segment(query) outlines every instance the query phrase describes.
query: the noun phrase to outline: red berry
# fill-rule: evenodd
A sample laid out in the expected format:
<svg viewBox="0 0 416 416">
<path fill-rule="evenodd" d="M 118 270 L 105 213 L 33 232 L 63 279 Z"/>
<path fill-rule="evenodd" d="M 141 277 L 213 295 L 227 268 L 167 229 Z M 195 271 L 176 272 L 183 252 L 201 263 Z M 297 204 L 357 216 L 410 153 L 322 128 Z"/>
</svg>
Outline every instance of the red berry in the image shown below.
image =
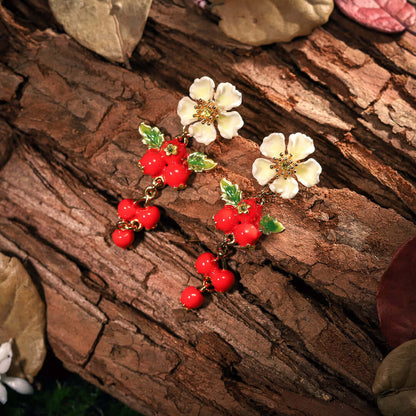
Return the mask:
<svg viewBox="0 0 416 416">
<path fill-rule="evenodd" d="M 138 220 L 143 227 L 147 230 L 153 229 L 157 224 L 160 218 L 160 213 L 159 209 L 155 206 L 148 206 L 143 208 L 141 207 L 137 207 L 136 209 L 135 216 L 134 218 Z"/>
<path fill-rule="evenodd" d="M 260 230 L 255 225 L 248 223 L 243 223 L 236 226 L 233 231 L 234 236 L 236 241 L 240 246 L 245 247 L 248 245 L 253 245 L 260 238 L 261 234 Z"/>
<path fill-rule="evenodd" d="M 223 269 L 218 269 L 214 271 L 213 272 L 211 276 L 211 282 L 217 292 L 223 292 L 227 291 L 233 287 L 235 280 L 234 274 L 231 271 Z"/>
<path fill-rule="evenodd" d="M 204 299 L 202 294 L 198 289 L 193 286 L 189 286 L 191 287 L 188 287 L 182 292 L 181 297 L 181 302 L 187 310 L 188 309 L 194 309 L 200 307 L 202 304 Z"/>
<path fill-rule="evenodd" d="M 187 180 L 190 175 L 191 171 L 183 163 L 179 163 L 175 162 L 175 163 L 170 164 L 163 169 L 163 176 L 166 184 L 174 188 L 185 187 Z"/>
<path fill-rule="evenodd" d="M 170 164 L 176 162 L 180 162 L 187 158 L 186 145 L 177 139 L 174 139 L 169 141 L 165 141 L 161 147 L 161 151 L 160 152 L 161 156 L 166 164 Z"/>
<path fill-rule="evenodd" d="M 132 199 L 123 199 L 118 205 L 118 215 L 121 219 L 129 221 L 130 220 L 135 216 L 136 209 L 137 207 Z"/>
<path fill-rule="evenodd" d="M 225 205 L 214 217 L 215 225 L 217 229 L 227 233 L 231 232 L 236 225 L 240 222 L 240 220 L 237 209 L 229 205 Z"/>
<path fill-rule="evenodd" d="M 112 237 L 113 241 L 115 245 L 124 249 L 128 247 L 133 243 L 134 239 L 134 234 L 133 230 L 129 229 L 124 230 L 118 229 L 117 229 L 113 232 Z"/>
<path fill-rule="evenodd" d="M 251 223 L 255 225 L 258 225 L 260 221 L 262 213 L 262 205 L 257 203 L 255 198 L 250 198 L 252 199 L 245 199 L 240 202 L 240 206 L 242 206 L 242 204 L 249 206 L 248 211 L 247 213 L 241 213 L 239 216 L 240 221 L 244 223 L 247 222 L 247 223 Z"/>
<path fill-rule="evenodd" d="M 215 255 L 211 253 L 204 253 L 200 255 L 196 261 L 195 266 L 198 273 L 203 275 L 206 276 L 210 276 L 211 272 L 219 268 Z"/>
<path fill-rule="evenodd" d="M 139 165 L 143 168 L 143 173 L 150 176 L 155 177 L 160 175 L 165 165 L 163 158 L 159 150 L 155 149 L 149 149 L 139 161 Z"/>
</svg>

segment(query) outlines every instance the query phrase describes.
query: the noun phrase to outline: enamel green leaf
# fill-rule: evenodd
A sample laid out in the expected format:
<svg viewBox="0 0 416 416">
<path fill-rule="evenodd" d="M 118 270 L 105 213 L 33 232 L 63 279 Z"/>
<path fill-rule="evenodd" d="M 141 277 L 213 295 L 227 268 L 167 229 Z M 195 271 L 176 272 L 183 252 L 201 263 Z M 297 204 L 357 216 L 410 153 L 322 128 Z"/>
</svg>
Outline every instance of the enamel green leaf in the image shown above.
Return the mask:
<svg viewBox="0 0 416 416">
<path fill-rule="evenodd" d="M 144 123 L 141 123 L 139 127 L 139 131 L 143 138 L 142 140 L 144 144 L 148 146 L 149 149 L 153 148 L 155 149 L 159 149 L 162 145 L 164 141 L 164 136 L 162 132 L 161 132 L 157 126 L 153 127 L 149 126 Z"/>
<path fill-rule="evenodd" d="M 225 178 L 223 178 L 220 183 L 220 187 L 222 192 L 222 196 L 220 197 L 227 203 L 225 204 L 231 205 L 236 207 L 239 204 L 242 199 L 242 193 L 239 189 L 238 185 L 232 183 Z"/>
<path fill-rule="evenodd" d="M 197 152 L 193 152 L 193 153 L 189 155 L 187 161 L 189 168 L 190 169 L 196 172 L 197 172 L 207 171 L 212 169 L 218 164 L 212 160 L 207 158 L 207 157 L 208 156 L 203 153 Z"/>
<path fill-rule="evenodd" d="M 260 223 L 260 230 L 262 233 L 267 235 L 273 233 L 278 233 L 282 232 L 285 228 L 281 223 L 274 218 L 269 215 L 266 215 L 261 218 Z"/>
</svg>

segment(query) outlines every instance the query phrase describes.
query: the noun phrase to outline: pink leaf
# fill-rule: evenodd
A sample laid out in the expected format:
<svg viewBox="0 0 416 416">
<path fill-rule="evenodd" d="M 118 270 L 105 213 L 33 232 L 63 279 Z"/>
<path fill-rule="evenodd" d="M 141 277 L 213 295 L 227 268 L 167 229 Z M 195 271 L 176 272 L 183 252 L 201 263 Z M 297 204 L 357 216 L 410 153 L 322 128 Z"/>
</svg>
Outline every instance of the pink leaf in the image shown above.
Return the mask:
<svg viewBox="0 0 416 416">
<path fill-rule="evenodd" d="M 405 342 L 416 338 L 416 237 L 414 237 L 399 248 L 381 279 L 377 295 L 377 309 L 382 333 L 386 338 L 391 347 L 395 348 Z"/>
<path fill-rule="evenodd" d="M 352 19 L 365 26 L 382 32 L 391 33 L 396 33 L 401 32 L 415 23 L 416 9 L 405 0 L 335 0 L 335 2 L 343 13 Z"/>
</svg>

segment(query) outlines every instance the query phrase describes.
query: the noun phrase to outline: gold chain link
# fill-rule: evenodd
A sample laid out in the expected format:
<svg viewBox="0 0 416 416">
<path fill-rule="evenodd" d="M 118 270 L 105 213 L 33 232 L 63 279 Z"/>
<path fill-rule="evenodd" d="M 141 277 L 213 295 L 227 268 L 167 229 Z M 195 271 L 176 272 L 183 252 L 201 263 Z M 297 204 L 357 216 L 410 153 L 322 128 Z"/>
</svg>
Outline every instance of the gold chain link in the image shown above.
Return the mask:
<svg viewBox="0 0 416 416">
<path fill-rule="evenodd" d="M 144 191 L 144 197 L 134 201 L 135 204 L 139 204 L 143 202 L 145 207 L 146 205 L 147 207 L 148 202 L 156 198 L 159 194 L 159 189 L 162 189 L 165 185 L 163 177 L 158 176 L 160 177 L 156 177 L 152 180 L 152 184 L 146 187 Z"/>
<path fill-rule="evenodd" d="M 223 240 L 217 247 L 217 254 L 218 258 L 222 260 L 222 259 L 230 254 L 230 247 L 235 244 L 235 239 L 233 233 L 228 233 L 230 234 L 225 234 Z"/>
<path fill-rule="evenodd" d="M 143 228 L 139 221 L 137 220 L 129 221 L 123 220 L 119 220 L 116 224 L 117 229 L 122 230 L 132 230 L 137 232 L 141 230 Z"/>
<path fill-rule="evenodd" d="M 255 198 L 261 205 L 263 205 L 268 201 L 273 202 L 273 201 L 276 196 L 269 188 L 267 184 L 266 186 L 263 187 L 261 191 Z"/>
<path fill-rule="evenodd" d="M 215 291 L 214 286 L 213 286 L 209 277 L 204 277 L 203 283 L 202 287 L 198 289 L 201 293 L 206 292 L 211 292 Z"/>
<path fill-rule="evenodd" d="M 188 131 L 188 126 L 185 126 L 184 125 L 182 134 L 180 135 L 175 136 L 175 139 L 177 139 L 186 145 L 188 145 L 190 137 L 191 137 Z"/>
</svg>

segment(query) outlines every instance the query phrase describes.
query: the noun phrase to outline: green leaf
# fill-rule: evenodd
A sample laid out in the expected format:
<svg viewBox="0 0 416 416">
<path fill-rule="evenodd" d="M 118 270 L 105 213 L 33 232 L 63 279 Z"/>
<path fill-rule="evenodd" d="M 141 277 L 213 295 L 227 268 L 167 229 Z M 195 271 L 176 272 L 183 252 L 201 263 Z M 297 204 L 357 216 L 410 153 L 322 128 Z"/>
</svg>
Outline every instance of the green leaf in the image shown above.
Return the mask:
<svg viewBox="0 0 416 416">
<path fill-rule="evenodd" d="M 281 223 L 274 218 L 269 215 L 266 215 L 261 218 L 260 223 L 260 230 L 262 233 L 267 235 L 271 233 L 278 233 L 282 232 L 285 228 Z"/>
<path fill-rule="evenodd" d="M 213 169 L 216 165 L 217 167 L 217 163 L 212 160 L 207 158 L 207 155 L 204 154 L 199 152 L 193 152 L 193 153 L 189 155 L 187 160 L 189 168 L 194 171 L 197 172 L 207 171 Z"/>
<path fill-rule="evenodd" d="M 239 203 L 242 199 L 242 193 L 239 189 L 238 185 L 232 183 L 225 178 L 223 178 L 220 183 L 220 187 L 222 192 L 222 196 L 221 197 L 226 203 L 227 204 L 237 207 Z"/>
<path fill-rule="evenodd" d="M 141 123 L 139 127 L 139 131 L 143 138 L 142 141 L 145 145 L 147 145 L 149 149 L 153 148 L 158 149 L 161 147 L 164 141 L 164 136 L 162 132 L 161 132 L 157 126 L 153 127 L 149 126 L 144 123 Z"/>
</svg>

